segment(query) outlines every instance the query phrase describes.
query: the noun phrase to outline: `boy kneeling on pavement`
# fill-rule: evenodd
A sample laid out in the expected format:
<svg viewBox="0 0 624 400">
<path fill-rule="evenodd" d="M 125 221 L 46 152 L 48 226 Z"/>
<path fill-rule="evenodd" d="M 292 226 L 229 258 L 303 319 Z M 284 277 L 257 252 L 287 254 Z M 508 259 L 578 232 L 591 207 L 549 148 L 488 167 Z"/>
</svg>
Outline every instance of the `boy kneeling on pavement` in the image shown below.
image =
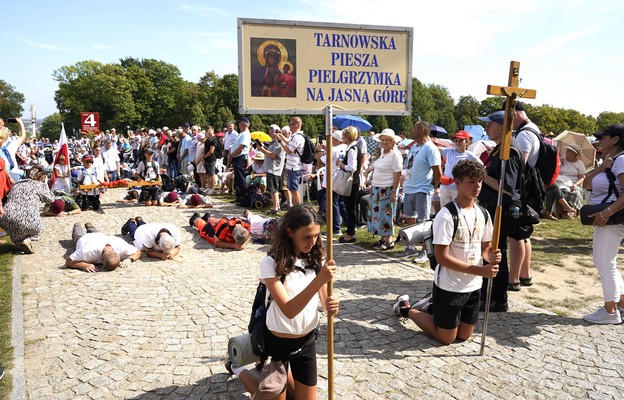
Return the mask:
<svg viewBox="0 0 624 400">
<path fill-rule="evenodd" d="M 480 292 L 483 277 L 492 278 L 497 275 L 501 254 L 500 250 L 491 249 L 492 223 L 474 203 L 480 191 L 485 173 L 484 165 L 474 160 L 462 160 L 453 169 L 453 175 L 456 181 L 458 193 L 454 201 L 457 212 L 457 231 L 453 237 L 455 225 L 451 212 L 444 206 L 436 216 L 433 225 L 435 253 L 438 264 L 435 270 L 432 297 L 433 314 L 410 307 L 408 295 L 399 296 L 394 306 L 395 314 L 412 320 L 426 333 L 441 343 L 447 345 L 452 343 L 457 339 L 461 341 L 467 340 L 472 334 L 479 315 Z M 484 266 L 482 260 L 488 260 Z"/>
</svg>

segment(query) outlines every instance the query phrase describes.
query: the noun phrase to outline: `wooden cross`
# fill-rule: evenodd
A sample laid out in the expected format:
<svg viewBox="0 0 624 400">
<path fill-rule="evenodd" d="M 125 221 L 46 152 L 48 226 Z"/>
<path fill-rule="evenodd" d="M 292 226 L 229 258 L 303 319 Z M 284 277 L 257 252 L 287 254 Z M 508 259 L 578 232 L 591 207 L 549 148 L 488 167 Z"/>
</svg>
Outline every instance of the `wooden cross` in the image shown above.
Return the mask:
<svg viewBox="0 0 624 400">
<path fill-rule="evenodd" d="M 523 89 L 518 87 L 520 62 L 515 61 L 511 61 L 508 82 L 508 86 L 500 86 L 488 85 L 487 94 L 506 97 L 505 106 L 505 112 L 503 128 L 503 135 L 501 143 L 500 159 L 502 160 L 501 165 L 497 205 L 493 224 L 492 243 L 492 248 L 496 249 L 499 248 L 499 242 L 502 217 L 502 195 L 505 178 L 505 165 L 507 160 L 509 160 L 515 107 L 519 98 L 530 98 L 532 99 L 536 97 L 536 91 L 531 89 Z M 480 355 L 483 355 L 487 330 L 493 278 L 489 278 L 487 285 L 487 291 L 483 321 Z"/>
<path fill-rule="evenodd" d="M 487 94 L 499 96 L 505 96 L 507 100 L 505 103 L 505 115 L 503 133 L 500 156 L 501 160 L 508 160 L 509 158 L 512 134 L 513 118 L 516 104 L 519 98 L 525 98 L 532 99 L 536 98 L 536 90 L 518 88 L 519 78 L 520 62 L 516 61 L 511 61 L 510 66 L 508 82 L 508 86 L 502 86 L 488 85 L 487 90 Z"/>
</svg>

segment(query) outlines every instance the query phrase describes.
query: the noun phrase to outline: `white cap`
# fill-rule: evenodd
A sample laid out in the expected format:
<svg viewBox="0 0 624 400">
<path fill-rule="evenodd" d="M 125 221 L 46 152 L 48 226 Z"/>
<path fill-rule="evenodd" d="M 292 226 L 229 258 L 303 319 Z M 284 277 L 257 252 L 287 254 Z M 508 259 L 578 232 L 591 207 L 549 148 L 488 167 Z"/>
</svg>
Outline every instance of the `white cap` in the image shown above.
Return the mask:
<svg viewBox="0 0 624 400">
<path fill-rule="evenodd" d="M 332 132 L 332 136 L 335 140 L 343 142 L 342 141 L 342 130 L 334 130 L 336 131 Z"/>
</svg>

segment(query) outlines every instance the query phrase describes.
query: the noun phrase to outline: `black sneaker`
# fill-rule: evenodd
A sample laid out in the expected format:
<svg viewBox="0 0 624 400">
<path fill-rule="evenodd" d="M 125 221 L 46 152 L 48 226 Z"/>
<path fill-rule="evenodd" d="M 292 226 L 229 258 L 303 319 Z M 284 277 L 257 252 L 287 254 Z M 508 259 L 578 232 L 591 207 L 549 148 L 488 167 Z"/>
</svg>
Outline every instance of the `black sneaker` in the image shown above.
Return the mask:
<svg viewBox="0 0 624 400">
<path fill-rule="evenodd" d="M 189 225 L 192 227 L 194 227 L 195 223 L 196 220 L 200 218 L 200 214 L 196 212 L 194 213 L 193 213 L 189 220 Z"/>
<path fill-rule="evenodd" d="M 142 217 L 141 216 L 137 216 L 134 218 L 137 224 L 142 221 L 143 221 Z"/>
<path fill-rule="evenodd" d="M 126 221 L 126 223 L 122 226 L 121 231 L 122 235 L 125 235 L 129 233 L 129 225 L 131 222 L 135 222 L 135 219 L 133 218 L 131 218 Z"/>
<path fill-rule="evenodd" d="M 508 305 L 507 301 L 504 301 L 492 300 L 490 304 L 489 311 L 492 312 L 507 312 L 509 308 Z M 482 300 L 480 304 L 480 311 L 485 311 L 485 300 Z"/>
<path fill-rule="evenodd" d="M 206 222 L 208 222 L 208 221 L 211 216 L 211 214 L 210 213 L 206 213 L 200 218 Z"/>
</svg>

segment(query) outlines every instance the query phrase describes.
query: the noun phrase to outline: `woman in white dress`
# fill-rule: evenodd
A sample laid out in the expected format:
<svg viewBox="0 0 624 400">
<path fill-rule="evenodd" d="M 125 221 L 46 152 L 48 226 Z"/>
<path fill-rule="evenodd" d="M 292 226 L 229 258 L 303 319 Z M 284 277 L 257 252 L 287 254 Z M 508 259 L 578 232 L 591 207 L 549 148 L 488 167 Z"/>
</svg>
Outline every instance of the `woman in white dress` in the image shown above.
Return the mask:
<svg viewBox="0 0 624 400">
<path fill-rule="evenodd" d="M 71 182 L 70 167 L 66 159 L 65 154 L 59 154 L 58 158 L 58 162 L 54 165 L 53 172 L 55 176 L 55 181 L 52 187 L 52 192 L 55 192 L 57 190 L 61 191 L 68 195 L 71 194 Z"/>
</svg>

